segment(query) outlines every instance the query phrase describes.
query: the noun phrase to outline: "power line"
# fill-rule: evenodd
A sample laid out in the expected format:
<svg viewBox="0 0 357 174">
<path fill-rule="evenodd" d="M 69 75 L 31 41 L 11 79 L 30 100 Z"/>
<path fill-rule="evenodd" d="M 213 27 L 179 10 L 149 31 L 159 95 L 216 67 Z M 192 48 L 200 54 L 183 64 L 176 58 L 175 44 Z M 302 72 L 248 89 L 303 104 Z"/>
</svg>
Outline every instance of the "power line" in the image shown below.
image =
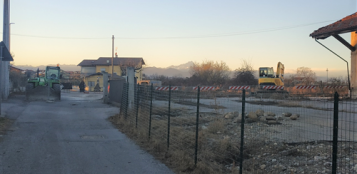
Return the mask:
<svg viewBox="0 0 357 174">
<path fill-rule="evenodd" d="M 199 39 L 206 38 L 225 37 L 236 36 L 254 34 L 284 30 L 298 28 L 328 22 L 335 21 L 337 20 L 327 20 L 329 21 L 324 21 L 312 23 L 303 24 L 287 26 L 282 27 L 272 28 L 257 30 L 246 31 L 236 32 L 227 33 L 215 34 L 200 35 L 188 36 L 180 36 L 160 37 L 116 37 L 117 39 L 136 40 L 150 40 L 171 39 Z M 109 39 L 109 37 L 100 37 L 96 38 L 84 37 L 68 37 L 48 36 L 30 35 L 20 34 L 10 34 L 13 36 L 30 37 L 34 38 L 53 39 L 63 39 L 84 40 L 100 40 Z"/>
<path fill-rule="evenodd" d="M 10 34 L 13 36 L 19 36 L 28 37 L 37 38 L 52 39 L 81 39 L 85 40 L 92 39 L 90 40 L 95 39 L 109 39 L 105 37 L 99 38 L 88 38 L 72 37 L 64 37 L 48 36 L 44 36 L 32 35 L 16 34 Z"/>
<path fill-rule="evenodd" d="M 323 23 L 334 21 L 337 21 L 335 20 L 329 20 L 327 21 L 318 22 L 312 23 L 304 24 L 289 26 L 280 27 L 276 28 L 265 29 L 259 30 L 250 31 L 236 32 L 230 33 L 214 34 L 206 35 L 194 36 L 190 36 L 172 37 L 161 37 L 143 38 L 133 38 L 117 37 L 120 39 L 185 39 L 204 38 L 223 37 L 233 36 L 246 35 L 251 34 L 255 34 L 274 31 L 290 29 L 302 27 L 318 24 Z"/>
</svg>

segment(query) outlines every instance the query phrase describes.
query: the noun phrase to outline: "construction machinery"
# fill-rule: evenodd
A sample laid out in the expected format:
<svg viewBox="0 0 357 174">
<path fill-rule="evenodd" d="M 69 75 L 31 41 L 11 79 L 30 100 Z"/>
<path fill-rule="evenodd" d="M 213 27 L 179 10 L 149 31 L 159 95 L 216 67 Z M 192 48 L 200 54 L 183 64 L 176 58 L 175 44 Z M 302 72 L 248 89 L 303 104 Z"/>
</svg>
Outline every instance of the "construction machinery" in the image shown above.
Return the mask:
<svg viewBox="0 0 357 174">
<path fill-rule="evenodd" d="M 29 79 L 28 78 L 28 82 L 26 86 L 26 99 L 29 100 L 61 100 L 61 92 L 60 81 L 61 77 L 60 68 L 57 64 L 57 66 L 47 66 L 45 72 L 44 76 L 41 77 L 37 71 L 37 77 Z"/>
<path fill-rule="evenodd" d="M 273 67 L 260 67 L 259 70 L 259 77 L 258 81 L 259 89 L 257 92 L 258 93 L 286 93 L 287 95 L 287 91 L 285 90 L 284 89 L 284 65 L 280 62 L 278 62 L 277 66 L 277 70 L 275 73 Z"/>
</svg>

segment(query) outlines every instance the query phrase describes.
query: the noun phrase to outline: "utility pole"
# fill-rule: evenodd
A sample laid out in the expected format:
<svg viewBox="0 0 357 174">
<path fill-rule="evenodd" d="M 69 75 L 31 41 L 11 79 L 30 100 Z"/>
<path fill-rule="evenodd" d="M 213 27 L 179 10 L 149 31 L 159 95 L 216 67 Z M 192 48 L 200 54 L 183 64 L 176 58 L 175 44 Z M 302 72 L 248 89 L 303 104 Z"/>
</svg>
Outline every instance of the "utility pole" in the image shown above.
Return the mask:
<svg viewBox="0 0 357 174">
<path fill-rule="evenodd" d="M 114 70 L 114 35 L 112 35 L 112 69 L 111 80 L 113 80 Z"/>
<path fill-rule="evenodd" d="M 10 51 L 10 8 L 10 0 L 4 0 L 3 20 L 3 41 L 5 45 L 8 49 Z M 1 95 L 2 99 L 7 99 L 9 94 L 9 63 L 8 61 L 4 61 L 1 65 L 1 74 L 0 78 L 1 82 Z"/>
<path fill-rule="evenodd" d="M 2 78 L 1 78 L 3 75 L 3 73 L 1 69 L 0 72 L 0 116 L 2 116 L 2 96 L 1 98 L 2 94 L 1 96 L 2 92 L 2 87 L 3 83 L 2 82 Z M 3 63 L 3 48 L 1 45 L 0 50 L 1 48 L 0 53 L 0 67 L 2 67 Z"/>
</svg>

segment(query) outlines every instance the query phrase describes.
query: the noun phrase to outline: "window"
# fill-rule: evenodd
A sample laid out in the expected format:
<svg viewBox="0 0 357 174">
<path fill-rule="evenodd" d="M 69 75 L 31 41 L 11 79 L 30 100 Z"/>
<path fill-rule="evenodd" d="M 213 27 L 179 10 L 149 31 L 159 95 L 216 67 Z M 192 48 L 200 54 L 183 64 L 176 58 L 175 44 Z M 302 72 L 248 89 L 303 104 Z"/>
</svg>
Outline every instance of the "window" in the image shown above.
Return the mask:
<svg viewBox="0 0 357 174">
<path fill-rule="evenodd" d="M 259 76 L 262 77 L 269 77 L 273 78 L 274 76 L 274 72 L 273 68 L 267 68 L 263 67 L 265 68 L 260 68 L 259 71 Z"/>
<path fill-rule="evenodd" d="M 105 68 L 101 68 L 100 71 L 101 72 L 106 72 L 106 69 Z"/>
</svg>

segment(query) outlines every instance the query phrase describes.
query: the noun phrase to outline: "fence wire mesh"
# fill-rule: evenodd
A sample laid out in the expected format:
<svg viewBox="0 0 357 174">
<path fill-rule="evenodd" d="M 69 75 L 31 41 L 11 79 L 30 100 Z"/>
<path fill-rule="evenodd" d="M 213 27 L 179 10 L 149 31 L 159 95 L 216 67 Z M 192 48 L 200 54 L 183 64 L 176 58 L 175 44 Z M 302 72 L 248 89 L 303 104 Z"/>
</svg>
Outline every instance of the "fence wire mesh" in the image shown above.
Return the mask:
<svg viewBox="0 0 357 174">
<path fill-rule="evenodd" d="M 357 162 L 355 117 L 356 113 L 355 101 L 344 99 L 349 95 L 343 87 L 335 88 L 321 86 L 309 89 L 287 88 L 283 90 L 259 90 L 257 86 L 246 89 L 244 98 L 240 89 L 207 87 L 184 87 L 180 86 L 156 87 L 144 85 L 131 86 L 124 84 L 123 89 L 120 113 L 117 119 L 122 130 L 157 158 L 166 162 L 175 172 L 212 173 L 350 173 L 357 173 Z M 338 132 L 337 137 L 338 141 L 334 141 L 334 127 Z M 338 98 L 334 99 L 335 91 L 341 94 Z M 335 163 L 333 153 L 337 151 Z M 244 105 L 245 113 L 242 111 Z M 338 127 L 333 126 L 337 123 Z"/>
</svg>

